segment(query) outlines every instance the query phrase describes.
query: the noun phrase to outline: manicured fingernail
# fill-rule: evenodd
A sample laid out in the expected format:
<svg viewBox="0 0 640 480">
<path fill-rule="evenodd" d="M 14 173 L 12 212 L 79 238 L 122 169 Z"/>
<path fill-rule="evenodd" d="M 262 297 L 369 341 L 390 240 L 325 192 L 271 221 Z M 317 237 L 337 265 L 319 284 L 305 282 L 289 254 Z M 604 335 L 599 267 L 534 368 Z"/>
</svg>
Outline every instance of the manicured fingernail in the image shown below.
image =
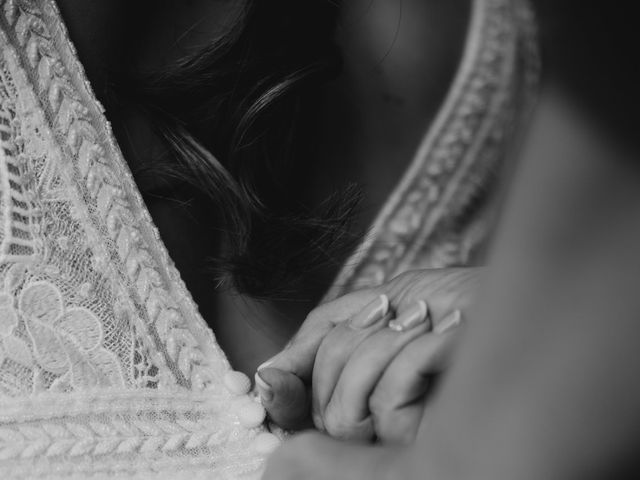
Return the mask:
<svg viewBox="0 0 640 480">
<path fill-rule="evenodd" d="M 266 368 L 274 362 L 275 358 L 275 357 L 272 358 L 259 365 L 256 370 L 259 371 L 265 368 Z"/>
<path fill-rule="evenodd" d="M 369 304 L 349 321 L 349 327 L 356 329 L 363 329 L 372 325 L 383 318 L 389 312 L 389 298 L 383 294 Z"/>
<path fill-rule="evenodd" d="M 389 323 L 389 328 L 395 331 L 400 332 L 411 329 L 425 322 L 428 316 L 428 307 L 424 301 L 420 300 L 410 308 Z"/>
<path fill-rule="evenodd" d="M 260 396 L 260 399 L 263 404 L 269 403 L 273 400 L 274 394 L 271 386 L 260 377 L 259 373 L 256 373 L 254 377 L 257 389 Z"/>
<path fill-rule="evenodd" d="M 462 319 L 462 315 L 460 310 L 454 310 L 441 321 L 434 329 L 434 333 L 439 334 L 443 334 L 455 328 L 460 324 Z"/>
</svg>

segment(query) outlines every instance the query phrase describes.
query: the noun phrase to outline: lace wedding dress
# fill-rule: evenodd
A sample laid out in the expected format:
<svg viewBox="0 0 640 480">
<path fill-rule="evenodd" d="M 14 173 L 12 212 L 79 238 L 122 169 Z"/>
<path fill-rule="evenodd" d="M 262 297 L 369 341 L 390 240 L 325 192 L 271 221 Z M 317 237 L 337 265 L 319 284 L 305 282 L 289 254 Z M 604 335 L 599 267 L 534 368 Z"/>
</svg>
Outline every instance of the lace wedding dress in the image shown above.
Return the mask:
<svg viewBox="0 0 640 480">
<path fill-rule="evenodd" d="M 250 383 L 243 374 L 233 371 L 198 311 L 167 254 L 69 40 L 58 9 L 52 0 L 0 0 L 0 478 L 110 478 L 222 479 L 259 477 L 265 457 L 279 441 L 262 426 L 266 412 L 249 393 Z M 445 105 L 409 172 L 396 190 L 357 257 L 341 275 L 331 296 L 356 286 L 379 282 L 407 264 L 442 265 L 463 261 L 480 234 L 479 216 L 456 232 L 445 227 L 473 196 L 478 182 L 496 159 L 514 112 L 507 107 L 530 79 L 518 77 L 518 62 L 531 47 L 526 10 L 506 0 L 476 0 L 465 57 Z"/>
</svg>

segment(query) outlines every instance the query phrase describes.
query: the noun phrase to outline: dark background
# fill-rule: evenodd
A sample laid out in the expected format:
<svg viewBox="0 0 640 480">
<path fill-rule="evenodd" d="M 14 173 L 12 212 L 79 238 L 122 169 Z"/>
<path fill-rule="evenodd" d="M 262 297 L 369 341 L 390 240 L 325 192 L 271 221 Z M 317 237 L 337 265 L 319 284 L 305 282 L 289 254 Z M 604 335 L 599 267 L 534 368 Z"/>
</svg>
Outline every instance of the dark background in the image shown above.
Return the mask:
<svg viewBox="0 0 640 480">
<path fill-rule="evenodd" d="M 536 0 L 535 4 L 541 25 L 541 38 L 546 80 L 561 86 L 592 116 L 616 135 L 637 142 L 638 91 L 640 87 L 640 81 L 638 73 L 639 45 L 637 32 L 638 16 L 632 10 L 633 3 L 625 1 L 557 0 Z"/>
</svg>

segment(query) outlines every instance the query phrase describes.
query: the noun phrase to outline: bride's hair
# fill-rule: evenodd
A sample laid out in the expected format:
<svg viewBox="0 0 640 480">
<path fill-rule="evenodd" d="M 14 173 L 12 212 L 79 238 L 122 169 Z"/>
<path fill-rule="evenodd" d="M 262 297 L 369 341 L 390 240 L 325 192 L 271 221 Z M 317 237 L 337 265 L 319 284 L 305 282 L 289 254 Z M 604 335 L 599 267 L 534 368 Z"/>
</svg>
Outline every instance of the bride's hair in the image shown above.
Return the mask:
<svg viewBox="0 0 640 480">
<path fill-rule="evenodd" d="M 349 225 L 359 197 L 356 187 L 348 187 L 327 199 L 319 208 L 309 208 L 299 199 L 304 185 L 295 182 L 296 175 L 304 174 L 304 145 L 313 126 L 310 122 L 303 122 L 301 113 L 314 108 L 319 85 L 335 77 L 341 66 L 340 57 L 332 39 L 338 10 L 336 3 L 328 0 L 303 1 L 297 0 L 247 0 L 238 9 L 224 34 L 198 52 L 183 59 L 170 70 L 145 76 L 127 89 L 133 100 L 145 109 L 174 154 L 170 159 L 154 159 L 151 167 L 154 175 L 171 175 L 196 187 L 210 198 L 222 220 L 226 238 L 223 254 L 212 262 L 217 272 L 239 291 L 261 297 L 291 298 L 312 281 L 340 263 L 356 238 Z"/>
</svg>

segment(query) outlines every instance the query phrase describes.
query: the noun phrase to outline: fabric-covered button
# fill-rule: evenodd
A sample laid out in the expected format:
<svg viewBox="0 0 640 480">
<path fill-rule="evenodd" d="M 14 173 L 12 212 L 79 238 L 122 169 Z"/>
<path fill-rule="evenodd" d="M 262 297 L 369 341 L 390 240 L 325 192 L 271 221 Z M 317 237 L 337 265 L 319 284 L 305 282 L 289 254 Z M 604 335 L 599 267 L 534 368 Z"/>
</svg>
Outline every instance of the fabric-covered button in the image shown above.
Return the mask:
<svg viewBox="0 0 640 480">
<path fill-rule="evenodd" d="M 253 446 L 256 452 L 260 454 L 266 455 L 270 453 L 276 449 L 281 443 L 280 439 L 276 435 L 267 432 L 263 432 L 256 436 L 253 443 Z"/>
<path fill-rule="evenodd" d="M 237 371 L 230 371 L 225 374 L 224 379 L 224 383 L 226 387 L 232 394 L 239 395 L 244 395 L 248 393 L 251 387 L 251 383 L 248 377 L 244 373 Z"/>
<path fill-rule="evenodd" d="M 247 428 L 253 428 L 257 427 L 263 423 L 266 416 L 266 412 L 263 406 L 257 403 L 247 399 L 247 401 L 239 404 L 237 413 L 240 423 Z"/>
</svg>

